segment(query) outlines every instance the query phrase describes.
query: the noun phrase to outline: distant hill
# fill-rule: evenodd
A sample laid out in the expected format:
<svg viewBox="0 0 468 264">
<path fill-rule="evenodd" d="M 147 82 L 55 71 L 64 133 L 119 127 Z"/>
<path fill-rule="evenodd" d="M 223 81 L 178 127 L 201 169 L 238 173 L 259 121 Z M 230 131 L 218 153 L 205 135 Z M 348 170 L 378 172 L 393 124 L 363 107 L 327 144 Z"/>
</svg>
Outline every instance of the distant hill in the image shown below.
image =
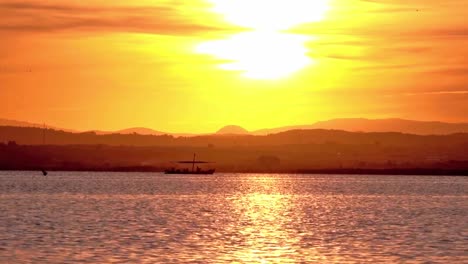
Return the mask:
<svg viewBox="0 0 468 264">
<path fill-rule="evenodd" d="M 183 133 L 170 133 L 154 130 L 149 128 L 139 127 L 125 129 L 114 131 L 90 130 L 92 131 L 81 131 L 75 130 L 56 127 L 45 124 L 46 128 L 55 130 L 59 130 L 74 133 L 94 133 L 97 135 L 124 134 L 123 135 L 131 134 L 146 135 L 172 135 L 178 137 L 180 136 L 185 137 L 195 136 L 195 134 Z M 4 126 L 13 127 L 24 127 L 43 128 L 44 124 L 40 124 L 21 121 L 5 119 L 0 119 L 0 127 Z"/>
<path fill-rule="evenodd" d="M 468 143 L 468 133 L 464 133 L 448 135 L 425 135 L 427 136 L 389 132 L 370 132 L 362 133 L 337 130 L 312 129 L 304 130 L 293 130 L 265 136 L 253 135 L 246 135 L 239 137 L 235 134 L 225 134 L 221 137 L 217 134 L 188 137 L 175 137 L 172 135 L 151 135 L 129 134 L 110 134 L 100 135 L 94 132 L 74 133 L 50 129 L 45 130 L 47 145 L 106 145 L 119 146 L 123 145 L 128 146 L 207 146 L 212 145 L 217 147 L 248 146 L 275 146 L 290 145 L 333 144 L 372 145 L 384 142 L 394 146 L 409 146 L 415 144 L 425 144 L 429 143 L 443 145 L 455 142 L 462 144 Z M 4 126 L 0 128 L 0 142 L 16 141 L 17 144 L 24 145 L 42 145 L 43 128 L 21 127 L 10 127 Z"/>
<path fill-rule="evenodd" d="M 136 134 L 134 135 L 155 136 L 159 136 L 168 135 L 176 137 L 191 137 L 198 136 L 198 134 L 180 133 L 169 133 L 155 130 L 147 128 L 128 128 L 130 129 L 125 129 L 114 131 L 103 131 L 97 130 L 82 132 L 76 132 L 79 133 L 94 133 L 97 135 L 110 135 L 114 134 L 119 135 L 131 135 Z"/>
<path fill-rule="evenodd" d="M 269 129 L 263 129 L 251 132 L 239 126 L 233 125 L 226 126 L 217 131 L 215 135 L 265 135 L 274 134 L 294 130 L 322 129 L 331 130 L 341 130 L 351 132 L 396 132 L 419 135 L 445 135 L 457 133 L 468 133 L 468 123 L 455 123 L 437 122 L 417 121 L 401 119 L 375 119 L 353 118 L 344 118 L 318 122 L 310 125 L 287 126 Z M 177 137 L 190 137 L 206 135 L 206 134 L 170 133 L 143 127 L 130 128 L 114 131 L 101 131 L 97 130 L 84 132 L 87 133 L 93 133 L 100 135 L 120 134 L 127 135 L 131 134 L 160 136 L 158 135 L 171 135 Z M 43 124 L 38 124 L 20 121 L 4 119 L 0 119 L 0 126 L 23 127 L 31 127 L 42 128 Z M 47 128 L 75 133 L 83 133 L 79 131 L 55 127 L 50 126 L 46 124 Z"/>
<path fill-rule="evenodd" d="M 90 131 L 88 132 L 93 132 L 97 134 L 98 135 L 120 134 L 126 135 L 129 134 L 148 135 L 163 135 L 170 134 L 165 132 L 157 131 L 152 129 L 140 127 L 136 128 L 131 128 L 114 131 L 102 131 L 98 130 Z"/>
<path fill-rule="evenodd" d="M 445 135 L 457 133 L 468 133 L 468 123 L 454 123 L 434 122 L 418 121 L 399 119 L 378 119 L 348 118 L 316 122 L 311 125 L 291 126 L 269 129 L 264 129 L 251 132 L 255 135 L 263 135 L 272 134 L 299 129 L 325 129 L 342 130 L 352 132 L 396 132 L 420 135 Z"/>
<path fill-rule="evenodd" d="M 32 123 L 19 121 L 6 119 L 0 119 L 0 126 L 5 126 L 22 127 L 42 127 L 43 125 L 36 124 Z"/>
<path fill-rule="evenodd" d="M 231 125 L 227 126 L 226 126 L 217 131 L 216 134 L 221 135 L 246 135 L 250 133 L 245 129 L 239 126 Z"/>
<path fill-rule="evenodd" d="M 43 128 L 44 126 L 44 124 L 40 124 L 27 122 L 0 118 L 0 126 L 20 127 L 28 127 Z M 70 132 L 78 132 L 74 130 L 61 128 L 52 126 L 45 124 L 45 127 L 50 129 L 59 130 Z"/>
<path fill-rule="evenodd" d="M 142 127 L 138 127 L 136 128 L 132 128 L 116 131 L 116 133 L 121 134 L 132 134 L 149 135 L 159 135 L 170 134 L 164 132 L 158 131 L 151 129 Z"/>
</svg>

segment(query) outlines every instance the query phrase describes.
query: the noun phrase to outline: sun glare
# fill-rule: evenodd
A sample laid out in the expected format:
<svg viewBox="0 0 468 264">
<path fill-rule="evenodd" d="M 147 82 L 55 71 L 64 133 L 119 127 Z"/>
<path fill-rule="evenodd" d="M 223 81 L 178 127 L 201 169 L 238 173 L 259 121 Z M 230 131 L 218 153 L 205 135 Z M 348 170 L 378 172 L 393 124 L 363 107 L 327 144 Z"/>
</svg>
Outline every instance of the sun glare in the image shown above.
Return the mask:
<svg viewBox="0 0 468 264">
<path fill-rule="evenodd" d="M 227 61 L 227 62 L 220 65 L 220 69 L 243 72 L 243 76 L 254 79 L 276 79 L 285 77 L 295 72 L 312 63 L 312 59 L 307 56 L 307 49 L 304 44 L 309 38 L 305 36 L 291 34 L 264 32 L 245 32 L 233 36 L 227 39 L 201 43 L 197 48 L 197 52 L 202 53 L 209 54 Z"/>
<path fill-rule="evenodd" d="M 328 0 L 210 0 L 213 5 L 213 10 L 218 13 L 223 15 L 227 21 L 233 24 L 258 30 L 263 30 L 274 31 L 285 30 L 297 25 L 310 22 L 320 21 L 324 16 L 329 7 Z"/>
<path fill-rule="evenodd" d="M 232 35 L 225 39 L 210 41 L 199 44 L 196 48 L 196 52 L 211 55 L 224 61 L 219 67 L 224 70 L 238 71 L 243 73 L 243 76 L 254 79 L 272 80 L 286 77 L 311 64 L 313 61 L 307 54 L 306 42 L 313 38 L 285 32 L 286 30 L 305 23 L 316 22 L 323 19 L 329 7 L 327 0 L 209 0 L 213 5 L 213 11 L 222 15 L 227 22 L 250 29 L 249 31 Z"/>
</svg>

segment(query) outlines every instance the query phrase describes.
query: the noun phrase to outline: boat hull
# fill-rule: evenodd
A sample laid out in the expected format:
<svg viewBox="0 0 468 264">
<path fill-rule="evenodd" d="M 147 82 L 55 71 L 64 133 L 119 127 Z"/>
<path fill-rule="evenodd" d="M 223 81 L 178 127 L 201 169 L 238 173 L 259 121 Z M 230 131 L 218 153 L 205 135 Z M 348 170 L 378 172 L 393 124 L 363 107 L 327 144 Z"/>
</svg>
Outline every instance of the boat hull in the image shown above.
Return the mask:
<svg viewBox="0 0 468 264">
<path fill-rule="evenodd" d="M 171 174 L 188 175 L 211 175 L 215 173 L 215 170 L 213 169 L 211 170 L 204 170 L 196 171 L 178 170 L 167 170 L 166 169 L 165 174 Z"/>
</svg>

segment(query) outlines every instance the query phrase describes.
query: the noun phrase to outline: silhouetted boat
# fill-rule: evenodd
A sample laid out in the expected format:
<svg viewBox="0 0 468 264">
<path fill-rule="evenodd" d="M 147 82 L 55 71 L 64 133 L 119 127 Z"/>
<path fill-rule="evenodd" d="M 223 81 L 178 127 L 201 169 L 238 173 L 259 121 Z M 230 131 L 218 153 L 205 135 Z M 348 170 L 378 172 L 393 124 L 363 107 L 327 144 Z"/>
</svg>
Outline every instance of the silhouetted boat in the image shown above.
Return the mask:
<svg viewBox="0 0 468 264">
<path fill-rule="evenodd" d="M 206 164 L 211 162 L 203 161 L 196 161 L 196 154 L 194 154 L 193 159 L 192 161 L 177 161 L 177 163 L 182 164 L 192 164 L 192 169 L 190 170 L 186 168 L 184 169 L 172 168 L 165 170 L 165 174 L 188 174 L 207 175 L 211 175 L 215 173 L 215 169 L 209 169 L 205 170 L 198 167 L 198 165 L 195 169 L 195 164 Z"/>
</svg>

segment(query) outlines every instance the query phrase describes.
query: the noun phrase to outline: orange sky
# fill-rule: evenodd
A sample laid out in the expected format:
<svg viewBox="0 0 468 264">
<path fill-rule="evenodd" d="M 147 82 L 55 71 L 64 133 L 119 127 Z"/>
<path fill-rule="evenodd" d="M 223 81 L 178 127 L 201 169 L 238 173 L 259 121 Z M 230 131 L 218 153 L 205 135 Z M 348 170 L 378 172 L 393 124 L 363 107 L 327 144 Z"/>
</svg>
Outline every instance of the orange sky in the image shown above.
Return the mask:
<svg viewBox="0 0 468 264">
<path fill-rule="evenodd" d="M 302 124 L 339 117 L 358 117 L 377 118 L 398 117 L 417 120 L 468 121 L 468 27 L 466 23 L 466 0 L 372 0 L 190 0 L 154 1 L 54 0 L 0 0 L 0 118 L 46 123 L 56 126 L 82 130 L 94 129 L 109 130 L 140 126 L 171 132 L 211 132 L 226 124 L 237 124 L 251 130 L 269 127 Z"/>
</svg>

